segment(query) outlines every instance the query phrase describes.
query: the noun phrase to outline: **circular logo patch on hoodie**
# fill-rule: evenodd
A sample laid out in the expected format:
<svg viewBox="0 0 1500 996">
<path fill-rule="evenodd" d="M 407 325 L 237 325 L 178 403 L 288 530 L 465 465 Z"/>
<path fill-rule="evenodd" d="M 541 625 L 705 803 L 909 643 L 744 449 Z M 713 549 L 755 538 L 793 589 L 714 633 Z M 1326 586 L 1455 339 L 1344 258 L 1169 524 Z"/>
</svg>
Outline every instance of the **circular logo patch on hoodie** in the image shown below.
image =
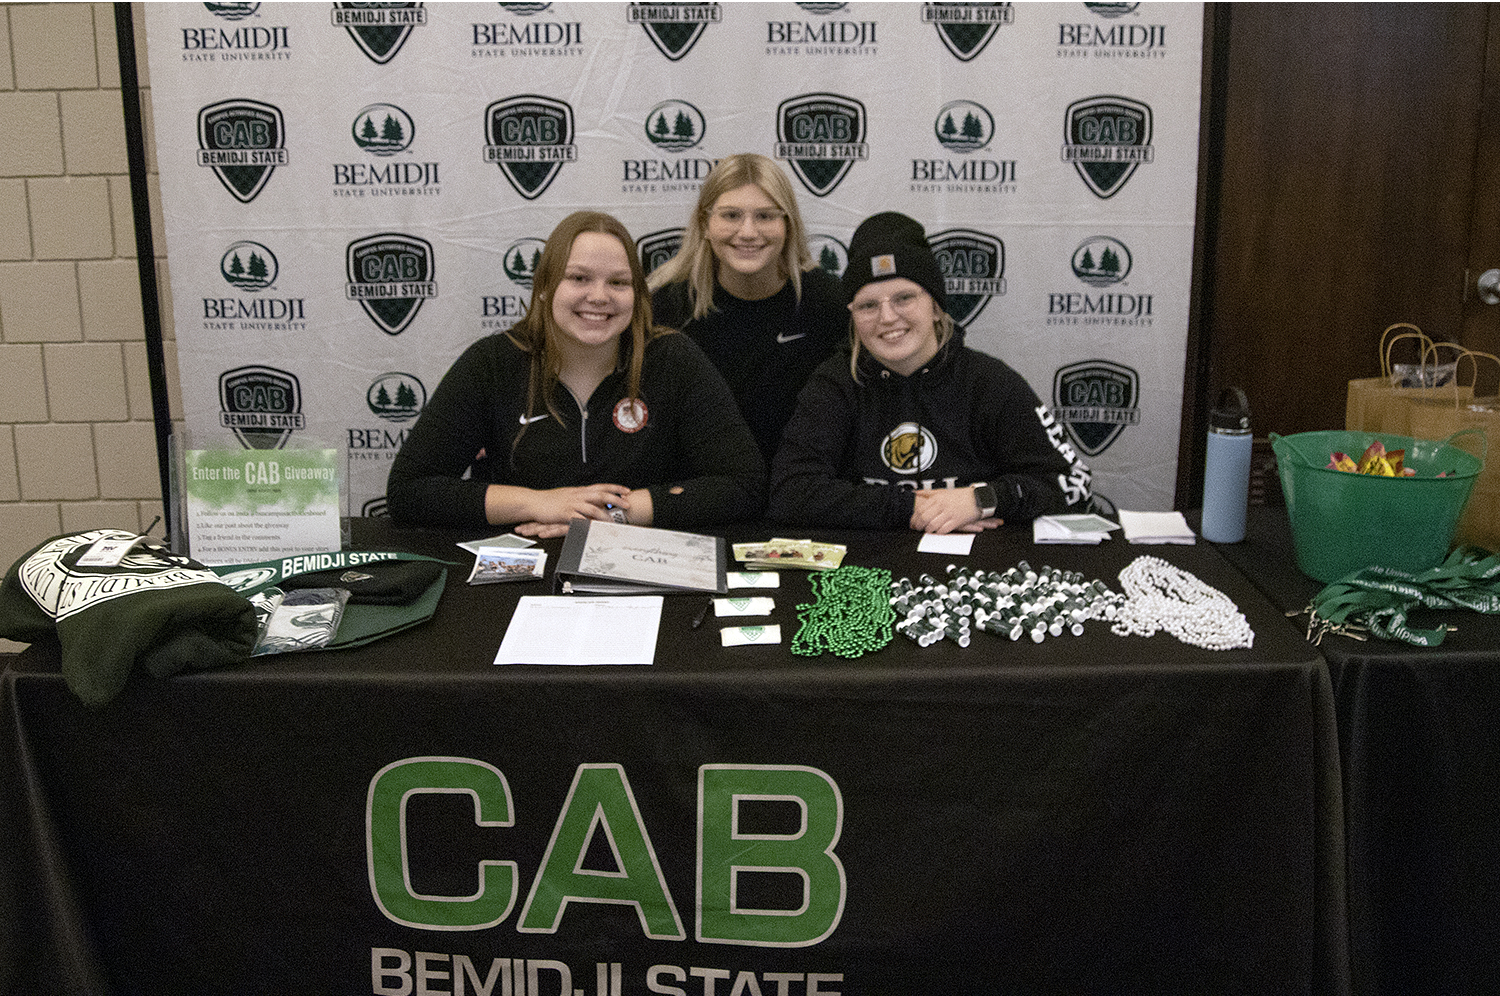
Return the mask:
<svg viewBox="0 0 1500 996">
<path fill-rule="evenodd" d="M 648 419 L 648 411 L 644 402 L 639 399 L 623 398 L 615 407 L 613 411 L 613 423 L 620 431 L 628 433 L 635 433 L 646 426 Z"/>
<path fill-rule="evenodd" d="M 882 440 L 881 457 L 887 467 L 898 474 L 914 474 L 928 469 L 935 461 L 937 454 L 937 443 L 931 432 L 914 422 L 906 422 L 897 426 Z"/>
</svg>

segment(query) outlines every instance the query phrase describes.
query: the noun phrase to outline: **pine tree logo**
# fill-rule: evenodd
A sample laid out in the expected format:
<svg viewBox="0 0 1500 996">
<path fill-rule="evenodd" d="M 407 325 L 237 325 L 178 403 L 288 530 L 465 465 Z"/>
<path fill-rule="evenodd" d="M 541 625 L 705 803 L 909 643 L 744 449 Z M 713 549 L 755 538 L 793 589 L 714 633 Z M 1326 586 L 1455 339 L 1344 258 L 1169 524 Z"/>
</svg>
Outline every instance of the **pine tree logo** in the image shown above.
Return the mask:
<svg viewBox="0 0 1500 996">
<path fill-rule="evenodd" d="M 427 399 L 426 390 L 420 379 L 408 373 L 400 372 L 388 372 L 380 375 L 372 381 L 367 390 L 366 400 L 369 410 L 376 416 L 384 420 L 401 423 L 410 421 L 419 414 Z"/>
<path fill-rule="evenodd" d="M 842 275 L 848 263 L 847 249 L 842 243 L 830 236 L 813 234 L 808 237 L 809 248 L 814 261 L 820 268 L 832 275 L 838 277 Z"/>
<path fill-rule="evenodd" d="M 227 20 L 238 21 L 250 16 L 258 10 L 260 3 L 256 2 L 206 2 L 204 5 L 207 10 L 214 15 Z"/>
<path fill-rule="evenodd" d="M 684 235 L 684 229 L 678 227 L 650 233 L 638 239 L 637 246 L 644 272 L 648 275 L 654 270 L 674 257 L 680 249 Z"/>
<path fill-rule="evenodd" d="M 1102 287 L 1119 283 L 1129 274 L 1132 264 L 1132 256 L 1127 247 L 1117 239 L 1102 235 L 1088 238 L 1076 248 L 1071 259 L 1072 270 L 1079 280 L 1093 287 Z"/>
<path fill-rule="evenodd" d="M 532 237 L 527 237 L 518 240 L 510 245 L 505 251 L 503 267 L 507 277 L 515 284 L 528 289 L 532 286 L 534 276 L 546 241 Z"/>
<path fill-rule="evenodd" d="M 365 151 L 379 157 L 387 157 L 406 150 L 414 140 L 415 126 L 413 120 L 404 110 L 395 105 L 380 103 L 361 108 L 351 124 L 351 132 L 356 145 Z"/>
<path fill-rule="evenodd" d="M 239 290 L 252 292 L 262 290 L 275 282 L 279 269 L 275 255 L 266 246 L 250 241 L 239 241 L 232 244 L 221 258 L 220 271 L 224 279 Z"/>
<path fill-rule="evenodd" d="M 705 117 L 695 106 L 680 100 L 669 100 L 658 104 L 648 113 L 645 123 L 645 133 L 649 141 L 658 148 L 673 152 L 680 152 L 699 145 L 704 137 Z"/>
<path fill-rule="evenodd" d="M 941 108 L 934 122 L 934 130 L 938 140 L 944 148 L 960 153 L 968 153 L 980 150 L 989 144 L 994 134 L 994 119 L 985 107 L 971 101 L 959 100 L 948 103 Z"/>
</svg>

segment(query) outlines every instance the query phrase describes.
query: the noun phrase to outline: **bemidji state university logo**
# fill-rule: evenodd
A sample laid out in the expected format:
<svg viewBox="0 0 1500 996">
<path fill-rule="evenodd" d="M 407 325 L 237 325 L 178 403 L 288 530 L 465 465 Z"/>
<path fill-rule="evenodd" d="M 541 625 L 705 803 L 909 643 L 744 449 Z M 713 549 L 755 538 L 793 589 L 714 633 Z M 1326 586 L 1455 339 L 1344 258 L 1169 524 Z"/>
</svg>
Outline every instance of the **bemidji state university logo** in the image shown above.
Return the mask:
<svg viewBox="0 0 1500 996">
<path fill-rule="evenodd" d="M 247 365 L 223 372 L 219 378 L 220 418 L 222 427 L 230 428 L 247 449 L 281 449 L 293 431 L 305 428 L 299 380 L 295 375 L 269 366 Z"/>
<path fill-rule="evenodd" d="M 427 24 L 427 11 L 421 2 L 335 2 L 331 16 L 333 26 L 345 28 L 364 54 L 377 64 L 387 64 L 397 55 L 415 26 Z"/>
<path fill-rule="evenodd" d="M 992 297 L 1005 294 L 1005 246 L 999 238 L 972 229 L 956 228 L 946 230 L 929 237 L 929 243 L 944 278 L 948 313 L 959 326 L 966 326 L 981 313 Z"/>
<path fill-rule="evenodd" d="M 982 52 L 1000 26 L 1014 23 L 1013 3 L 939 3 L 923 3 L 922 22 L 933 24 L 944 44 L 953 56 L 963 62 L 971 61 Z"/>
<path fill-rule="evenodd" d="M 349 243 L 346 250 L 347 294 L 351 300 L 358 300 L 369 317 L 388 335 L 398 335 L 410 325 L 424 300 L 437 296 L 434 253 L 431 244 L 424 239 L 400 233 L 388 232 L 374 235 Z"/>
<path fill-rule="evenodd" d="M 249 203 L 259 194 L 276 168 L 288 164 L 283 114 L 275 105 L 244 98 L 236 98 L 205 106 L 198 112 L 198 166 L 211 168 L 225 188 L 242 203 Z"/>
<path fill-rule="evenodd" d="M 676 2 L 664 3 L 632 3 L 628 5 L 627 18 L 630 23 L 638 23 L 662 55 L 671 61 L 678 61 L 688 54 L 709 23 L 719 23 L 722 18 L 721 4 L 715 2 L 705 3 Z"/>
<path fill-rule="evenodd" d="M 865 140 L 867 116 L 863 103 L 855 99 L 832 93 L 811 93 L 790 98 L 779 105 L 777 112 L 778 140 L 775 157 L 787 161 L 793 172 L 808 190 L 817 197 L 824 197 L 836 188 L 855 162 L 868 159 L 868 146 Z"/>
<path fill-rule="evenodd" d="M 1154 151 L 1150 143 L 1152 135 L 1152 113 L 1149 105 L 1118 95 L 1099 95 L 1076 101 L 1068 107 L 1065 117 L 1065 143 L 1062 149 L 1063 162 L 1072 162 L 1091 191 L 1103 200 L 1111 197 L 1123 187 L 1140 164 L 1153 162 Z"/>
<path fill-rule="evenodd" d="M 495 163 L 516 191 L 528 200 L 536 199 L 545 191 L 564 165 L 577 159 L 573 110 L 566 102 L 534 94 L 522 94 L 491 103 L 484 114 L 486 144 L 483 150 L 484 161 Z"/>
</svg>

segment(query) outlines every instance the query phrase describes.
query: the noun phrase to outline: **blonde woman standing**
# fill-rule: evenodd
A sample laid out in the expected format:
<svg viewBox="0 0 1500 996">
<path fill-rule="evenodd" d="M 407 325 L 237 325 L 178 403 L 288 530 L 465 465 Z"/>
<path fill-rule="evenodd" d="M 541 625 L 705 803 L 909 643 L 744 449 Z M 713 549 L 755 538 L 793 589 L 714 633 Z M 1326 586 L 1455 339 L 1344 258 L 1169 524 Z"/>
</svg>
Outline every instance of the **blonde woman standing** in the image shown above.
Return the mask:
<svg viewBox="0 0 1500 996">
<path fill-rule="evenodd" d="M 791 183 L 775 161 L 749 152 L 721 159 L 705 181 L 678 254 L 651 274 L 652 303 L 657 322 L 684 332 L 697 343 L 725 378 L 768 464 L 772 458 L 800 390 L 815 367 L 842 345 L 847 318 L 843 289 L 835 276 L 813 263 Z"/>
</svg>

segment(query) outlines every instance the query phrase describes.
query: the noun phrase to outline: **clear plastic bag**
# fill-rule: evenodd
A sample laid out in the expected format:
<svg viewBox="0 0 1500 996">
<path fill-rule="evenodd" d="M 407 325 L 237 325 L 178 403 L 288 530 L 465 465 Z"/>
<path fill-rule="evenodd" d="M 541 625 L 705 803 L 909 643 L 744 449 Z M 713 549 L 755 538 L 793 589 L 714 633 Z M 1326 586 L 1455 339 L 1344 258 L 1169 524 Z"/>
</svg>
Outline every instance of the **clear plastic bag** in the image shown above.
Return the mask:
<svg viewBox="0 0 1500 996">
<path fill-rule="evenodd" d="M 283 592 L 278 589 L 269 589 L 258 597 L 256 605 L 258 616 L 263 612 L 260 635 L 253 656 L 319 649 L 327 645 L 335 638 L 350 591 L 337 588 L 309 588 Z"/>
</svg>

